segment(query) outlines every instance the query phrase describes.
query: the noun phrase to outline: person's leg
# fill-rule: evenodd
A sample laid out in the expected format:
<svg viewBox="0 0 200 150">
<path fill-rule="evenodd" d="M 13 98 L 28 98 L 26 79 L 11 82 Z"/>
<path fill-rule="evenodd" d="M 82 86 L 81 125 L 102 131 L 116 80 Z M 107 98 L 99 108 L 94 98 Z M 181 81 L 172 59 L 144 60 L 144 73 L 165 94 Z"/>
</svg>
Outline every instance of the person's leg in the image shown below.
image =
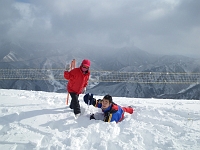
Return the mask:
<svg viewBox="0 0 200 150">
<path fill-rule="evenodd" d="M 73 109 L 72 105 L 73 107 L 72 103 L 72 99 L 69 107 L 71 108 L 69 109 Z"/>
<path fill-rule="evenodd" d="M 75 115 L 81 113 L 79 101 L 78 99 L 79 95 L 75 93 L 70 93 L 70 94 L 72 98 L 71 102 L 71 106 L 74 110 L 74 113 Z"/>
<path fill-rule="evenodd" d="M 132 114 L 134 110 L 132 110 L 134 109 L 130 106 L 126 107 L 121 107 L 123 110 L 124 111 L 119 121 L 120 123 L 124 118 L 124 112 L 126 112 L 130 114 Z"/>
<path fill-rule="evenodd" d="M 70 93 L 71 99 L 72 97 L 69 107 L 72 109 L 74 109 L 74 94 L 76 93 Z"/>
<path fill-rule="evenodd" d="M 133 108 L 129 106 L 130 107 L 123 107 L 121 108 L 125 111 L 124 112 L 130 113 L 128 114 L 132 114 L 134 110 L 133 109 Z"/>
</svg>

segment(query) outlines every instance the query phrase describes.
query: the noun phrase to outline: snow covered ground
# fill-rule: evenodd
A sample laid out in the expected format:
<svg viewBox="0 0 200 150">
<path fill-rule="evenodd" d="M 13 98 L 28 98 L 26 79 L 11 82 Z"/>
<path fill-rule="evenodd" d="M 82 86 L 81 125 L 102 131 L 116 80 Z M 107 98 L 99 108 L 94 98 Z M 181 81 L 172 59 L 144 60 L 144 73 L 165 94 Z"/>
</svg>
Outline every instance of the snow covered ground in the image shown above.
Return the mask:
<svg viewBox="0 0 200 150">
<path fill-rule="evenodd" d="M 82 114 L 78 119 L 75 119 L 72 111 L 65 104 L 66 98 L 66 94 L 62 93 L 52 93 L 31 91 L 13 90 L 6 90 L 0 89 L 0 150 L 33 150 L 55 150 L 53 149 L 62 150 L 123 150 L 200 150 L 200 100 L 195 100 L 143 99 L 133 98 L 115 97 L 113 98 L 115 102 L 123 106 L 132 106 L 136 109 L 133 115 L 125 114 L 125 119 L 121 122 L 117 124 L 113 122 L 111 123 L 106 123 L 100 120 L 89 120 L 89 114 L 101 111 L 93 106 L 88 107 L 82 100 L 83 94 L 79 97 L 81 106 Z M 98 96 L 95 98 L 102 98 L 102 96 Z"/>
</svg>

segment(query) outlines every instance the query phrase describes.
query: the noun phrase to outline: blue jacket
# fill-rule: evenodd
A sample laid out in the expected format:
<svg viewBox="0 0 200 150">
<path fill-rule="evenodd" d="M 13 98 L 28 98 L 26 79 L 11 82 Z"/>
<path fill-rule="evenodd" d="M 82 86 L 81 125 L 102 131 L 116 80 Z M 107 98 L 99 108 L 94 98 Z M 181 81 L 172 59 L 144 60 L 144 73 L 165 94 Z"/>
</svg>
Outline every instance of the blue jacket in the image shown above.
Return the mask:
<svg viewBox="0 0 200 150">
<path fill-rule="evenodd" d="M 121 121 L 124 117 L 124 112 L 122 108 L 120 108 L 122 107 L 114 103 L 112 103 L 111 106 L 110 105 L 107 109 L 103 110 L 102 108 L 102 110 L 104 113 L 104 120 L 102 121 L 109 122 L 115 121 L 116 123 Z M 103 107 L 102 106 L 102 103 L 99 101 L 98 100 L 95 106 L 99 108 Z"/>
</svg>

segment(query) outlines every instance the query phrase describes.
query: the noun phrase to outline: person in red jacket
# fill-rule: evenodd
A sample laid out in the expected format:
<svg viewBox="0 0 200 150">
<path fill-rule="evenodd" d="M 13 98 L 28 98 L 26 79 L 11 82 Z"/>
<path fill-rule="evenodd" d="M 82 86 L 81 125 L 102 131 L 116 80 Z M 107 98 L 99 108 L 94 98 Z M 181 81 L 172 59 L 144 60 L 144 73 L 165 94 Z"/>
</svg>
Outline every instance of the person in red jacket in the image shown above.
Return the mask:
<svg viewBox="0 0 200 150">
<path fill-rule="evenodd" d="M 89 68 L 90 66 L 90 60 L 86 59 L 84 59 L 81 64 L 80 67 L 76 68 L 73 69 L 69 71 L 69 65 L 66 69 L 66 71 L 64 71 L 64 78 L 68 80 L 67 89 L 72 99 L 70 104 L 70 108 L 74 110 L 74 112 L 75 116 L 79 116 L 81 112 L 80 108 L 79 99 L 78 101 L 79 94 L 84 93 L 87 85 L 88 85 L 88 82 L 90 74 Z"/>
</svg>

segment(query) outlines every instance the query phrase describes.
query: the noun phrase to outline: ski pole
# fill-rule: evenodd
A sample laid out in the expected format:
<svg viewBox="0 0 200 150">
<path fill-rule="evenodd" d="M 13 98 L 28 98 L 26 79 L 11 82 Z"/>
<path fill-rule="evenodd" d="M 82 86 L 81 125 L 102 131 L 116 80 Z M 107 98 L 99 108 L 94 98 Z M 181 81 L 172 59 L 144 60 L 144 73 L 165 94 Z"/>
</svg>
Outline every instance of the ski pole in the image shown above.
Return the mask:
<svg viewBox="0 0 200 150">
<path fill-rule="evenodd" d="M 88 110 L 89 108 L 90 100 L 88 100 Z"/>
<path fill-rule="evenodd" d="M 75 63 L 76 63 L 74 58 L 71 62 L 70 66 L 70 70 L 74 69 L 75 67 Z M 66 105 L 68 105 L 69 101 L 69 93 L 67 94 Z"/>
<path fill-rule="evenodd" d="M 66 105 L 68 105 L 69 99 L 69 93 L 68 91 L 66 101 Z M 72 61 L 70 65 L 70 71 L 72 68 Z"/>
</svg>

